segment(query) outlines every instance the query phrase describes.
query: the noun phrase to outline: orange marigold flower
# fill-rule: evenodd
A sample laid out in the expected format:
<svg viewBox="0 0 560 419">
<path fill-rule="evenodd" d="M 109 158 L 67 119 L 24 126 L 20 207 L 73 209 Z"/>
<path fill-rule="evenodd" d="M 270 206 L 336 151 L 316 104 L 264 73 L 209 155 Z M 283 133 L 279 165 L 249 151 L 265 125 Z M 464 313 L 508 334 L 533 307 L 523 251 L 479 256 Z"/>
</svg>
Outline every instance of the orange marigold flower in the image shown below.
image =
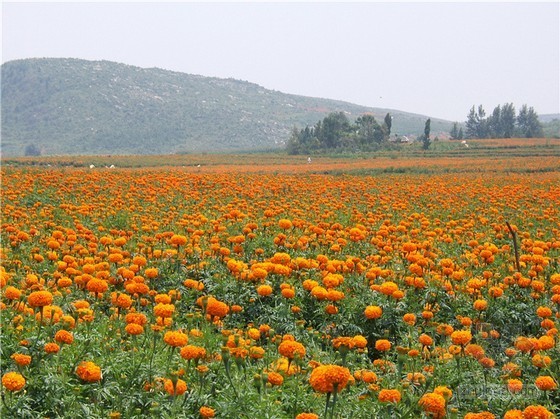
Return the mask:
<svg viewBox="0 0 560 419">
<path fill-rule="evenodd" d="M 503 419 L 524 419 L 523 412 L 520 410 L 516 409 L 512 409 L 505 412 Z"/>
<path fill-rule="evenodd" d="M 483 348 L 479 345 L 475 344 L 468 344 L 465 348 L 465 353 L 477 359 L 480 359 L 484 356 L 485 352 Z"/>
<path fill-rule="evenodd" d="M 430 346 L 433 344 L 433 340 L 430 336 L 426 334 L 423 334 L 419 336 L 419 342 L 424 346 Z"/>
<path fill-rule="evenodd" d="M 347 368 L 336 365 L 321 365 L 313 370 L 310 377 L 310 383 L 313 389 L 318 392 L 325 393 L 340 392 L 347 384 L 351 376 L 350 372 Z"/>
<path fill-rule="evenodd" d="M 539 390 L 544 391 L 549 391 L 554 390 L 557 388 L 557 384 L 554 379 L 550 376 L 540 376 L 535 379 L 535 384 Z"/>
<path fill-rule="evenodd" d="M 382 284 L 381 285 L 379 290 L 382 294 L 390 296 L 391 295 L 396 291 L 399 289 L 397 284 L 391 281 L 387 281 Z"/>
<path fill-rule="evenodd" d="M 215 317 L 222 318 L 226 316 L 229 312 L 229 306 L 223 302 L 218 300 L 213 297 L 209 297 L 207 301 L 206 308 L 206 313 L 210 315 Z"/>
<path fill-rule="evenodd" d="M 94 292 L 99 294 L 103 293 L 108 290 L 108 285 L 107 281 L 101 279 L 95 278 L 93 278 L 88 281 L 86 285 L 86 289 L 91 292 Z"/>
<path fill-rule="evenodd" d="M 487 309 L 488 303 L 487 301 L 482 299 L 477 299 L 473 304 L 474 309 L 478 311 L 482 311 Z"/>
<path fill-rule="evenodd" d="M 379 401 L 384 403 L 388 402 L 392 403 L 396 403 L 400 402 L 401 398 L 401 394 L 399 390 L 395 389 L 383 389 L 379 392 L 378 397 Z"/>
<path fill-rule="evenodd" d="M 384 339 L 380 339 L 375 342 L 375 349 L 379 351 L 384 352 L 389 351 L 391 347 L 391 342 L 388 340 Z"/>
<path fill-rule="evenodd" d="M 523 385 L 522 381 L 521 381 L 517 379 L 508 379 L 507 384 L 507 388 L 510 393 L 515 394 L 516 394 L 522 391 Z"/>
<path fill-rule="evenodd" d="M 367 319 L 377 319 L 381 317 L 383 312 L 381 307 L 377 306 L 373 306 L 369 306 L 368 305 L 364 311 L 364 314 Z"/>
<path fill-rule="evenodd" d="M 82 361 L 76 369 L 76 375 L 82 380 L 86 382 L 95 382 L 101 380 L 101 368 L 93 362 L 89 361 Z"/>
<path fill-rule="evenodd" d="M 15 361 L 18 366 L 26 366 L 30 364 L 32 359 L 32 357 L 28 355 L 19 353 L 15 353 L 11 355 L 11 359 Z"/>
<path fill-rule="evenodd" d="M 364 336 L 360 335 L 357 335 L 352 338 L 352 342 L 355 347 L 362 349 L 366 347 L 367 345 L 367 340 Z"/>
<path fill-rule="evenodd" d="M 295 419 L 319 419 L 319 417 L 317 414 L 311 413 L 301 413 L 297 415 Z"/>
<path fill-rule="evenodd" d="M 134 323 L 128 323 L 125 328 L 125 330 L 128 334 L 133 335 L 139 335 L 143 333 L 144 333 L 144 328 L 142 325 Z"/>
<path fill-rule="evenodd" d="M 268 376 L 267 381 L 272 385 L 274 385 L 279 386 L 283 384 L 284 379 L 282 375 L 276 372 L 268 372 L 267 374 Z"/>
<path fill-rule="evenodd" d="M 15 392 L 21 390 L 25 386 L 26 382 L 25 378 L 20 374 L 16 372 L 6 372 L 2 377 L 2 385 L 9 391 Z"/>
<path fill-rule="evenodd" d="M 186 236 L 174 234 L 169 240 L 170 244 L 174 245 L 175 246 L 182 246 L 186 244 L 188 240 Z"/>
<path fill-rule="evenodd" d="M 199 412 L 201 416 L 203 419 L 212 418 L 215 416 L 215 411 L 214 409 L 207 406 L 202 406 L 199 410 Z"/>
<path fill-rule="evenodd" d="M 9 286 L 4 289 L 3 293 L 5 298 L 9 300 L 17 300 L 21 297 L 22 291 L 19 289 L 13 286 Z"/>
<path fill-rule="evenodd" d="M 451 339 L 453 343 L 453 344 L 458 345 L 464 346 L 470 342 L 472 338 L 472 335 L 470 331 L 466 330 L 458 330 L 460 331 L 455 331 L 451 333 Z"/>
<path fill-rule="evenodd" d="M 131 312 L 126 314 L 125 319 L 126 323 L 131 324 L 129 323 L 134 323 L 142 326 L 146 324 L 147 322 L 147 316 L 142 313 Z"/>
<path fill-rule="evenodd" d="M 153 279 L 157 277 L 159 273 L 158 269 L 156 268 L 146 268 L 144 272 L 145 277 L 149 279 Z"/>
<path fill-rule="evenodd" d="M 204 358 L 206 356 L 206 352 L 205 348 L 199 346 L 191 345 L 186 345 L 181 348 L 180 354 L 182 358 L 187 360 Z"/>
<path fill-rule="evenodd" d="M 266 285 L 261 285 L 257 288 L 257 292 L 259 296 L 264 297 L 269 296 L 272 294 L 273 290 L 271 286 L 264 284 Z"/>
<path fill-rule="evenodd" d="M 172 304 L 168 304 L 158 303 L 154 308 L 154 314 L 159 317 L 167 318 L 172 316 L 175 310 L 175 306 Z"/>
<path fill-rule="evenodd" d="M 281 342 L 278 348 L 278 352 L 283 356 L 291 360 L 295 358 L 303 358 L 306 353 L 306 348 L 300 343 L 296 341 L 289 340 L 285 340 Z"/>
<path fill-rule="evenodd" d="M 43 307 L 52 304 L 53 300 L 53 294 L 48 291 L 36 291 L 28 295 L 27 299 L 29 306 L 34 307 Z"/>
<path fill-rule="evenodd" d="M 169 379 L 165 379 L 164 384 L 164 389 L 169 395 L 173 396 L 177 396 L 181 395 L 185 393 L 187 389 L 187 386 L 186 382 L 181 379 L 177 379 L 176 383 L 174 384 L 172 380 Z"/>
<path fill-rule="evenodd" d="M 555 416 L 543 406 L 539 405 L 531 405 L 526 407 L 523 411 L 523 417 L 533 419 L 550 419 Z"/>
<path fill-rule="evenodd" d="M 407 314 L 403 315 L 403 322 L 411 326 L 413 326 L 416 322 L 416 315 L 412 313 L 405 313 Z"/>
<path fill-rule="evenodd" d="M 180 347 L 185 346 L 188 342 L 188 337 L 185 333 L 178 331 L 167 331 L 164 336 L 163 338 L 164 342 L 173 347 Z"/>
<path fill-rule="evenodd" d="M 431 393 L 426 393 L 419 399 L 418 403 L 426 413 L 432 417 L 437 418 L 443 418 L 445 414 L 445 410 L 446 402 L 445 398 L 440 394 L 433 392 Z"/>
<path fill-rule="evenodd" d="M 552 316 L 552 311 L 549 307 L 543 306 L 539 306 L 541 307 L 538 307 L 536 312 L 539 317 L 543 318 L 547 318 Z"/>
<path fill-rule="evenodd" d="M 46 353 L 58 353 L 60 349 L 60 346 L 57 344 L 52 342 L 44 345 L 44 349 Z"/>
</svg>

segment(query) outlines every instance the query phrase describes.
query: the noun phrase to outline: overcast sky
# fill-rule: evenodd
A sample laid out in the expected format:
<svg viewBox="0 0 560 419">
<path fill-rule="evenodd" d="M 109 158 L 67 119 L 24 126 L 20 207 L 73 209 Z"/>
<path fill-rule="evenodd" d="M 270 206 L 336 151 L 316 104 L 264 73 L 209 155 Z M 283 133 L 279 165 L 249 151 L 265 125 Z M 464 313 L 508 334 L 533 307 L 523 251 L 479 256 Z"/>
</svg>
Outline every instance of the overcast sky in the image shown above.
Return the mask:
<svg viewBox="0 0 560 419">
<path fill-rule="evenodd" d="M 246 80 L 281 92 L 343 100 L 362 105 L 402 110 L 451 120 L 464 121 L 471 105 L 483 104 L 488 114 L 498 104 L 513 102 L 517 109 L 525 102 L 540 114 L 560 112 L 560 4 L 556 0 L 542 3 L 466 2 L 428 3 L 406 2 L 393 3 L 365 2 L 358 3 L 300 2 L 279 3 L 259 2 L 195 3 L 191 2 L 155 3 L 110 2 L 98 3 L 35 3 L 2 1 L 2 62 L 30 57 L 68 57 L 92 60 L 109 60 L 144 67 L 155 67 L 194 74 Z"/>
</svg>

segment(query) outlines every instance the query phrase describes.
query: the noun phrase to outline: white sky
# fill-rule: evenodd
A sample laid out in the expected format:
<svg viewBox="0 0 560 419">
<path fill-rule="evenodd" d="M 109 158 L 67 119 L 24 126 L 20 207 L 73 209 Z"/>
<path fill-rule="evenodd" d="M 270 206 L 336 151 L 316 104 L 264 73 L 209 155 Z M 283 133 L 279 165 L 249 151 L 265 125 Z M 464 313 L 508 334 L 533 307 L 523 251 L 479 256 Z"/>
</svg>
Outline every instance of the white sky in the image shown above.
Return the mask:
<svg viewBox="0 0 560 419">
<path fill-rule="evenodd" d="M 42 57 L 66 57 L 114 61 L 144 67 L 155 67 L 188 73 L 246 80 L 281 92 L 343 100 L 362 105 L 402 110 L 451 120 L 464 121 L 471 106 L 481 104 L 489 114 L 497 104 L 513 102 L 518 110 L 525 102 L 540 114 L 560 112 L 560 1 L 544 2 L 441 2 L 423 3 L 411 2 L 383 3 L 374 1 L 354 3 L 312 2 L 250 2 L 202 3 L 184 2 L 158 3 L 108 2 L 96 3 L 2 2 L 2 62 L 23 58 Z"/>
</svg>

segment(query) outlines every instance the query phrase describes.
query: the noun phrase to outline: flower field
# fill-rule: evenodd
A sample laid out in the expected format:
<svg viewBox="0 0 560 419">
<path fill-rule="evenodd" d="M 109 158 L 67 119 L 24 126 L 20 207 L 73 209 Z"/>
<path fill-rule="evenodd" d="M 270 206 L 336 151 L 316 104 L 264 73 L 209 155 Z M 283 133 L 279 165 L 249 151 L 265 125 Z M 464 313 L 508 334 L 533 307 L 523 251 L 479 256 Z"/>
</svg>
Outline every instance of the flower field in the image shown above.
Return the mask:
<svg viewBox="0 0 560 419">
<path fill-rule="evenodd" d="M 2 167 L 1 369 L 3 418 L 147 418 L 548 418 L 560 415 L 560 347 L 557 334 L 560 315 L 560 180 L 557 157 L 516 157 L 511 166 L 491 160 L 461 159 L 444 162 L 417 160 L 426 173 L 367 173 L 376 168 L 360 161 L 302 164 L 294 162 L 247 170 L 242 166 L 143 168 Z"/>
</svg>

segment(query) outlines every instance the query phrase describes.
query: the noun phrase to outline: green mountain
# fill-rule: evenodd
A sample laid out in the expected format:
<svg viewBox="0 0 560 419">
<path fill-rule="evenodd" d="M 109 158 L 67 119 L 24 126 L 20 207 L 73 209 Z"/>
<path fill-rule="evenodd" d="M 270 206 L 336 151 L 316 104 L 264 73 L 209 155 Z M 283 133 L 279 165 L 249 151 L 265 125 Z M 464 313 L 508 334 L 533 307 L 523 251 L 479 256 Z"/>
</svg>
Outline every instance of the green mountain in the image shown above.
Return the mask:
<svg viewBox="0 0 560 419">
<path fill-rule="evenodd" d="M 106 61 L 90 61 L 75 59 L 45 58 L 10 61 L 1 66 L 2 156 L 20 156 L 31 146 L 45 155 L 62 154 L 165 154 L 169 153 L 259 151 L 283 148 L 293 126 L 303 127 L 314 124 L 331 112 L 342 111 L 352 120 L 365 113 L 370 112 L 381 122 L 387 111 L 393 115 L 393 132 L 400 135 L 421 134 L 426 116 L 386 109 L 364 107 L 340 101 L 292 95 L 266 89 L 256 84 L 240 80 L 205 77 L 153 68 L 147 69 Z M 452 122 L 432 118 L 432 133 L 449 132 Z"/>
</svg>

